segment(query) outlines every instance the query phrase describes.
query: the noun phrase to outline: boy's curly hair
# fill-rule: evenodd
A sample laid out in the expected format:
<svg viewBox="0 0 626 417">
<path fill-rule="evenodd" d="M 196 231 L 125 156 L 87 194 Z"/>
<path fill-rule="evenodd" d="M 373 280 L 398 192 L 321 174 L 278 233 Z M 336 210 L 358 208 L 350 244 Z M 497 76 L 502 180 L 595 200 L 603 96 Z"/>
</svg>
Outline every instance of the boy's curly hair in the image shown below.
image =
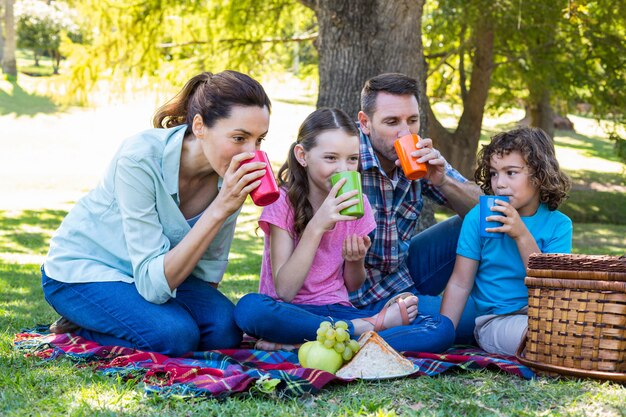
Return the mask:
<svg viewBox="0 0 626 417">
<path fill-rule="evenodd" d="M 495 194 L 491 187 L 490 174 L 490 160 L 495 155 L 500 156 L 507 155 L 514 151 L 519 151 L 529 168 L 532 183 L 538 188 L 541 203 L 545 203 L 551 211 L 556 210 L 559 205 L 568 197 L 567 193 L 571 185 L 569 177 L 561 171 L 556 157 L 552 139 L 541 128 L 522 127 L 494 135 L 488 145 L 483 145 L 477 156 L 477 168 L 474 174 L 474 178 L 485 194 Z"/>
</svg>

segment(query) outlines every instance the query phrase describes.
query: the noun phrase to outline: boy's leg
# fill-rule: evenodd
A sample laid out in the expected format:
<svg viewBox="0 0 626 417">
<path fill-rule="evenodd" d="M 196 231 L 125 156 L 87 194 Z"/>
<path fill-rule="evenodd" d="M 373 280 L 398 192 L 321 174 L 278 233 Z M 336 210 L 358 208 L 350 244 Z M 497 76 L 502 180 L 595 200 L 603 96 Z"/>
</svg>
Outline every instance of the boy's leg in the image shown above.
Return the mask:
<svg viewBox="0 0 626 417">
<path fill-rule="evenodd" d="M 164 304 L 152 304 L 139 295 L 134 285 L 121 282 L 65 283 L 51 279 L 43 273 L 42 278 L 44 296 L 48 303 L 60 314 L 81 328 L 75 333 L 103 345 L 116 345 L 177 356 L 197 348 L 200 336 L 197 324 L 187 310 L 182 306 L 170 301 Z"/>
<path fill-rule="evenodd" d="M 506 315 L 491 315 L 481 316 L 476 319 L 476 324 L 475 335 L 479 345 L 482 349 L 490 353 L 512 356 L 514 356 L 521 342 L 528 325 L 527 308 L 526 308 L 512 314 Z"/>
</svg>

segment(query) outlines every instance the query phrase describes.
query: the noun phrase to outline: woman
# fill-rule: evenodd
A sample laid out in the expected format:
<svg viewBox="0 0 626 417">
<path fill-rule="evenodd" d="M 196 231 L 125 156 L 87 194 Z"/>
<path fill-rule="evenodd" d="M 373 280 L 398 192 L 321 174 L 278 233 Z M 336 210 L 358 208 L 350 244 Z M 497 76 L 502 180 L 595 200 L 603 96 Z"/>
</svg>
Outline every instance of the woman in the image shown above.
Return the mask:
<svg viewBox="0 0 626 417">
<path fill-rule="evenodd" d="M 65 219 L 52 240 L 50 250 L 42 268 L 42 285 L 46 300 L 63 317 L 50 328 L 57 332 L 72 330 L 79 335 L 105 345 L 124 346 L 176 356 L 189 351 L 237 347 L 243 337 L 233 318 L 234 305 L 216 289 L 226 268 L 237 216 L 247 195 L 259 185 L 265 169 L 265 163 L 240 163 L 252 157 L 267 133 L 271 106 L 269 98 L 260 84 L 246 75 L 231 70 L 215 74 L 206 72 L 193 77 L 176 97 L 156 112 L 154 128 L 127 139 L 115 156 L 101 183 L 77 203 Z"/>
</svg>

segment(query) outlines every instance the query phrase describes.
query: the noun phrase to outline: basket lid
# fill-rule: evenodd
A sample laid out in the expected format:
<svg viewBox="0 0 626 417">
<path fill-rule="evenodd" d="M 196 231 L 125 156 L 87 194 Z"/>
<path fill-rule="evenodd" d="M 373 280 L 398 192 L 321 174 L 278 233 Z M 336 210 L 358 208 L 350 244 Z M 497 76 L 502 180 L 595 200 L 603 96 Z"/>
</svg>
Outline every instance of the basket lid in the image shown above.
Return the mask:
<svg viewBox="0 0 626 417">
<path fill-rule="evenodd" d="M 590 255 L 566 254 L 532 254 L 529 258 L 527 274 L 533 277 L 550 277 L 557 278 L 609 280 L 616 281 L 626 281 L 626 256 Z"/>
</svg>

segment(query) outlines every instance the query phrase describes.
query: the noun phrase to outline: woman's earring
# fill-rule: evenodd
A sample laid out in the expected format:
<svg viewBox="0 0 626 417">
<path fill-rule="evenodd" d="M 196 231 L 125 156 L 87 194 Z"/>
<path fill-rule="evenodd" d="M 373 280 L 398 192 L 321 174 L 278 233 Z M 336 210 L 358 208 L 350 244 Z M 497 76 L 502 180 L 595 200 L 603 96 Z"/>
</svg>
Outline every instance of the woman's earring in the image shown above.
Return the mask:
<svg viewBox="0 0 626 417">
<path fill-rule="evenodd" d="M 307 165 L 305 161 L 299 161 L 302 167 L 306 167 Z"/>
</svg>

